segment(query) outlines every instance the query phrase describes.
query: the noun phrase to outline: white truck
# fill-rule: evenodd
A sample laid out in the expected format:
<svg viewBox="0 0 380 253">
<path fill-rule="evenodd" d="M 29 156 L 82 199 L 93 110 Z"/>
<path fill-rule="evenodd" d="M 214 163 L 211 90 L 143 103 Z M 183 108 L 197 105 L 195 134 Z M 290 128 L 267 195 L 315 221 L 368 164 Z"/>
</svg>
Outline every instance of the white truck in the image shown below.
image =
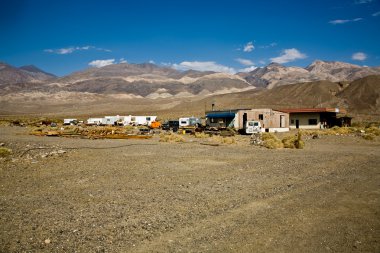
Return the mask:
<svg viewBox="0 0 380 253">
<path fill-rule="evenodd" d="M 250 134 L 262 132 L 261 127 L 261 123 L 258 121 L 247 121 L 245 127 L 245 132 L 246 134 Z"/>
</svg>

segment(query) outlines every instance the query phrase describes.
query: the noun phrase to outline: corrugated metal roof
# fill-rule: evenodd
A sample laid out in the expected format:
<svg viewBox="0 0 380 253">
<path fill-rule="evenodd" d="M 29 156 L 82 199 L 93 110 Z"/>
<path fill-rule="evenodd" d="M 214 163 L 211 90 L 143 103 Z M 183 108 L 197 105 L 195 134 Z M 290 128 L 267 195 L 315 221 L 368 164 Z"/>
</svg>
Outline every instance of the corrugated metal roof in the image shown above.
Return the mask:
<svg viewBox="0 0 380 253">
<path fill-rule="evenodd" d="M 341 108 L 290 108 L 286 109 L 280 109 L 279 111 L 285 112 L 288 113 L 302 113 L 319 112 L 329 112 L 342 113 L 346 113 L 346 110 Z"/>
</svg>

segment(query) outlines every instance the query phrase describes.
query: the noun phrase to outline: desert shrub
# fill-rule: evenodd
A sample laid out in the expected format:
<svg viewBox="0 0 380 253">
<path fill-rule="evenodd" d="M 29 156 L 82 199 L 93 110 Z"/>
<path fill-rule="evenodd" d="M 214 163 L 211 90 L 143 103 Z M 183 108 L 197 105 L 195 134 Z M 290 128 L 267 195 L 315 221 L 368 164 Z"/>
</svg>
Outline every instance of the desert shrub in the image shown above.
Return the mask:
<svg viewBox="0 0 380 253">
<path fill-rule="evenodd" d="M 305 145 L 304 141 L 302 139 L 302 133 L 300 130 L 297 135 L 297 138 L 294 144 L 296 145 L 294 146 L 298 149 L 303 149 Z"/>
<path fill-rule="evenodd" d="M 346 135 L 351 134 L 356 132 L 357 130 L 356 128 L 348 127 L 339 127 L 335 126 L 327 131 L 331 134 L 335 135 L 333 134 Z"/>
<path fill-rule="evenodd" d="M 371 126 L 373 127 L 366 128 L 365 131 L 367 133 L 372 134 L 378 136 L 380 136 L 380 129 L 379 127 Z"/>
<path fill-rule="evenodd" d="M 263 133 L 262 136 L 263 143 L 261 144 L 265 147 L 269 149 L 273 149 L 282 148 L 283 146 L 283 144 L 281 140 L 277 138 L 274 134 L 270 133 Z"/>
<path fill-rule="evenodd" d="M 169 134 L 162 133 L 159 135 L 160 139 L 159 141 L 162 142 L 185 142 L 185 140 L 183 136 L 178 134 L 169 133 Z"/>
<path fill-rule="evenodd" d="M 4 147 L 0 147 L 0 157 L 6 157 L 12 154 L 12 150 Z"/>
<path fill-rule="evenodd" d="M 282 142 L 284 146 L 284 148 L 292 148 L 292 149 L 296 148 L 295 143 L 297 139 L 298 138 L 294 135 L 295 136 L 287 136 L 282 139 Z"/>
<path fill-rule="evenodd" d="M 362 137 L 366 140 L 371 140 L 371 141 L 375 139 L 376 136 L 372 133 L 366 133 L 368 134 L 363 134 Z"/>
<path fill-rule="evenodd" d="M 203 138 L 201 139 L 205 138 L 209 138 L 210 136 L 210 135 L 203 132 L 195 132 L 195 138 Z"/>
</svg>

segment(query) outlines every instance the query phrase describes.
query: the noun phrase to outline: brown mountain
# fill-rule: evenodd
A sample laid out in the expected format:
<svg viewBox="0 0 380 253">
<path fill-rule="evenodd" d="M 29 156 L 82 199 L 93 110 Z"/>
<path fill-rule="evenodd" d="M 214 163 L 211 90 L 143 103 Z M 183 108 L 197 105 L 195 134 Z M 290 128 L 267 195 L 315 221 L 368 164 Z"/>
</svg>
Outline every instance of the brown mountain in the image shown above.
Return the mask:
<svg viewBox="0 0 380 253">
<path fill-rule="evenodd" d="M 5 63 L 0 63 L 0 85 L 7 85 L 23 83 L 39 83 L 51 79 L 56 77 L 51 74 L 45 72 L 32 65 L 26 66 L 19 68 L 14 67 Z"/>
<path fill-rule="evenodd" d="M 248 73 L 238 73 L 238 75 L 242 77 L 253 85 L 259 87 L 264 87 L 270 89 L 278 86 L 296 83 L 317 81 L 322 80 L 326 80 L 334 82 L 343 81 L 352 81 L 370 75 L 380 75 L 380 68 L 360 67 L 361 66 L 340 62 L 331 62 L 316 60 L 306 68 L 294 67 L 287 67 L 276 63 L 272 63 L 265 67 L 256 69 Z"/>
</svg>

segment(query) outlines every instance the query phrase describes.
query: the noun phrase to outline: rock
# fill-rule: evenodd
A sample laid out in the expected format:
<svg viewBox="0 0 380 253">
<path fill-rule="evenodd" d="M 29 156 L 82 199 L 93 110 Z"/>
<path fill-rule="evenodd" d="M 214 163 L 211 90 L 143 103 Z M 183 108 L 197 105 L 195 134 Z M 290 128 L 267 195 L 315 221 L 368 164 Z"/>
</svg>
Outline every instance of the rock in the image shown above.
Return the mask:
<svg viewBox="0 0 380 253">
<path fill-rule="evenodd" d="M 45 239 L 44 243 L 46 244 L 50 244 L 51 242 L 51 240 L 49 239 Z"/>
<path fill-rule="evenodd" d="M 5 145 L 5 143 L 0 143 L 0 147 L 1 147 Z"/>
</svg>

